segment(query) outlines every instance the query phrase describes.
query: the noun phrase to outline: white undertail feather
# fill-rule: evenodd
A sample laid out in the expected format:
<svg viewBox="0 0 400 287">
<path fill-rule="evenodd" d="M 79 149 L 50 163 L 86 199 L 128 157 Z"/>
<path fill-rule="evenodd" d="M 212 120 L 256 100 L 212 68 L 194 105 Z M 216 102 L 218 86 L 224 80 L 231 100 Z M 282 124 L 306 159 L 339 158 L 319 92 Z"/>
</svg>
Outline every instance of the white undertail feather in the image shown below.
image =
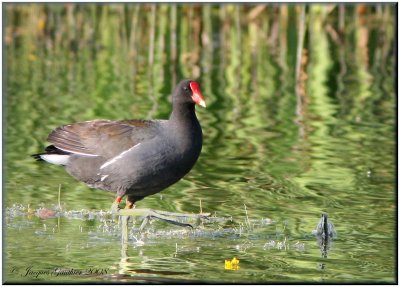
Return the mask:
<svg viewBox="0 0 400 287">
<path fill-rule="evenodd" d="M 59 165 L 66 165 L 68 162 L 70 155 L 66 155 L 50 154 L 44 154 L 39 156 L 47 162 L 52 164 Z"/>
</svg>

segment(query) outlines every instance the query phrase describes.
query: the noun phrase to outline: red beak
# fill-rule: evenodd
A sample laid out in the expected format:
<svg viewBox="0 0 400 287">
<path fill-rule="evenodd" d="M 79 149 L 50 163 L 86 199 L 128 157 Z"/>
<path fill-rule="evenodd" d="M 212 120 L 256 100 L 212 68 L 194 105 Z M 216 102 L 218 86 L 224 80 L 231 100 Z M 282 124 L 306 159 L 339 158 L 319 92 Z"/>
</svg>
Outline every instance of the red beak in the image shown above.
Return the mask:
<svg viewBox="0 0 400 287">
<path fill-rule="evenodd" d="M 203 107 L 206 107 L 206 104 L 203 97 L 200 89 L 200 85 L 196 82 L 193 81 L 189 84 L 193 94 L 192 97 L 193 101 L 197 104 Z"/>
</svg>

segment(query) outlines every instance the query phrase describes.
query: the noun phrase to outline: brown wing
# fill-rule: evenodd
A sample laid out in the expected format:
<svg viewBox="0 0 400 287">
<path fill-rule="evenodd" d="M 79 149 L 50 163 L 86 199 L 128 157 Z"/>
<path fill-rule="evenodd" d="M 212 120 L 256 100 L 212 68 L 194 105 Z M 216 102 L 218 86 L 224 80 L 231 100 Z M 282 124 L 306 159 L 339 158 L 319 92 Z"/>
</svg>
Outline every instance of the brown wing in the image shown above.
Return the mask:
<svg viewBox="0 0 400 287">
<path fill-rule="evenodd" d="M 113 157 L 139 143 L 157 136 L 157 121 L 133 120 L 114 121 L 104 120 L 95 120 L 67 125 L 59 127 L 52 131 L 48 137 L 48 141 L 55 145 L 59 149 L 73 153 L 82 154 L 92 156 L 102 156 L 108 158 Z"/>
</svg>

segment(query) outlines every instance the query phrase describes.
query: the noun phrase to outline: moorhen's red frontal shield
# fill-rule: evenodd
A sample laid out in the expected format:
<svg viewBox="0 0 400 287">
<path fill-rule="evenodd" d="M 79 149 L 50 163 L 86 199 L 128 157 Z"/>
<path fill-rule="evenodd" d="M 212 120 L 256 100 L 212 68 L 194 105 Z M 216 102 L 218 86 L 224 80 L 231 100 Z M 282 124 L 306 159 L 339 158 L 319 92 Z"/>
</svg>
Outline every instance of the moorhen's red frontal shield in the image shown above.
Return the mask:
<svg viewBox="0 0 400 287">
<path fill-rule="evenodd" d="M 196 82 L 190 82 L 190 87 L 193 93 L 192 98 L 195 103 L 198 104 L 203 107 L 206 107 L 206 104 L 202 95 L 199 84 Z"/>
</svg>

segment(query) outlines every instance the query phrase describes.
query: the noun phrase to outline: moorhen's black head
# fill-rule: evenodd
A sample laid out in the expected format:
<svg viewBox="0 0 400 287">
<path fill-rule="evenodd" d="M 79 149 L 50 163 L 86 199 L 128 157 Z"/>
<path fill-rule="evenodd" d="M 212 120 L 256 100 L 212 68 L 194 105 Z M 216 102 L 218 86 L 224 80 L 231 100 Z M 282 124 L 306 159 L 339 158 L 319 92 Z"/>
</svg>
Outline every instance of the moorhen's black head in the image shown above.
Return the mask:
<svg viewBox="0 0 400 287">
<path fill-rule="evenodd" d="M 191 80 L 182 80 L 177 86 L 174 92 L 173 97 L 173 101 L 174 105 L 177 104 L 187 104 L 192 105 L 197 104 L 203 107 L 206 107 L 206 105 L 200 89 L 200 86 L 198 82 Z"/>
</svg>

